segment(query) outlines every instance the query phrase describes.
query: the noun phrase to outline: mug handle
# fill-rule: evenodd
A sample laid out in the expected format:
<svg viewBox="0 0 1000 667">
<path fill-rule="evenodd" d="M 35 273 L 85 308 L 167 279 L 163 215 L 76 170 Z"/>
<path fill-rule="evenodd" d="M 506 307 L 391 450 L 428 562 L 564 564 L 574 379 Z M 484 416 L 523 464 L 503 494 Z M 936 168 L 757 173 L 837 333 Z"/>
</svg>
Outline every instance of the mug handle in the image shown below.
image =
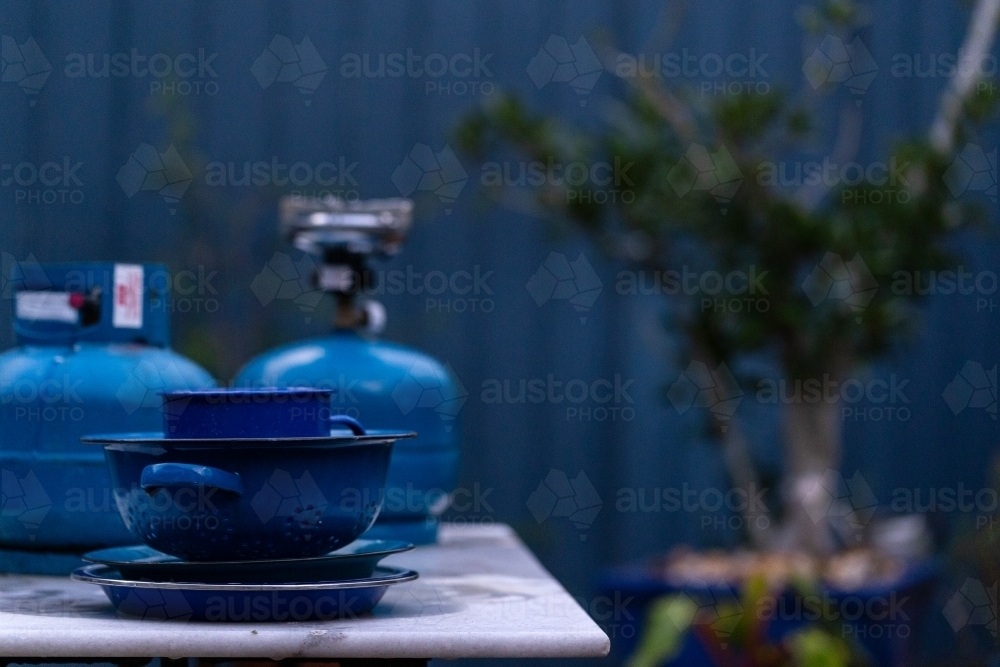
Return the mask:
<svg viewBox="0 0 1000 667">
<path fill-rule="evenodd" d="M 332 415 L 330 420 L 331 426 L 343 426 L 351 430 L 354 435 L 361 436 L 368 434 L 366 430 L 358 420 L 346 415 Z"/>
<path fill-rule="evenodd" d="M 206 466 L 180 463 L 160 463 L 146 466 L 141 473 L 140 486 L 146 493 L 151 495 L 161 488 L 200 486 L 217 489 L 239 496 L 243 495 L 244 491 L 241 479 L 237 474 Z"/>
</svg>

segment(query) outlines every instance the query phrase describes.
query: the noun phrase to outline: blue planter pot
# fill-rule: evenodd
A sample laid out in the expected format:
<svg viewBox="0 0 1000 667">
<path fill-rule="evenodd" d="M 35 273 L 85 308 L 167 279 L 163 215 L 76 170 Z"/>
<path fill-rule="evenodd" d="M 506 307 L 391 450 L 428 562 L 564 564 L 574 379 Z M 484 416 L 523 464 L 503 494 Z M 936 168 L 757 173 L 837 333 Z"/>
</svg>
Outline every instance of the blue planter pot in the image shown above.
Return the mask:
<svg viewBox="0 0 1000 667">
<path fill-rule="evenodd" d="M 914 653 L 941 568 L 936 560 L 927 560 L 909 565 L 895 582 L 848 591 L 823 586 L 814 598 L 789 591 L 769 601 L 767 608 L 757 612 L 767 614 L 769 638 L 776 641 L 812 623 L 820 616 L 833 622 L 845 639 L 853 640 L 865 650 L 874 667 L 904 667 L 914 664 Z M 608 569 L 600 578 L 600 589 L 605 596 L 630 600 L 626 608 L 631 613 L 622 615 L 613 640 L 613 654 L 621 661 L 632 653 L 638 644 L 650 604 L 664 595 L 686 594 L 702 606 L 739 598 L 739 591 L 726 586 L 678 586 L 667 582 L 648 565 L 635 564 Z M 689 631 L 679 654 L 665 665 L 715 667 L 712 659 L 701 640 Z M 720 623 L 715 629 L 702 629 L 718 633 L 726 624 Z"/>
</svg>

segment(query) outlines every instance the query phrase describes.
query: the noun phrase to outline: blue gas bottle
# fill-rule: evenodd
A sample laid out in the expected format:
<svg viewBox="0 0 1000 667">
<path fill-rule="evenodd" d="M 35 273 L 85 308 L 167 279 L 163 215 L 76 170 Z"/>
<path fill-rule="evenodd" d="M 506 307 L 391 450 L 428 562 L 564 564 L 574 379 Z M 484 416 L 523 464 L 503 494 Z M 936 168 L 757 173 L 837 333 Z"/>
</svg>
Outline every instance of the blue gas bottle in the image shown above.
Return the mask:
<svg viewBox="0 0 1000 667">
<path fill-rule="evenodd" d="M 16 262 L 10 267 L 0 298 L 12 302 L 17 346 L 0 356 L 0 571 L 55 573 L 71 570 L 80 553 L 95 547 L 135 543 L 119 516 L 102 449 L 79 441 L 80 436 L 96 433 L 161 430 L 161 391 L 213 387 L 216 381 L 203 369 L 169 348 L 169 273 L 162 265 L 140 264 L 84 263 L 41 265 L 34 262 Z"/>
<path fill-rule="evenodd" d="M 297 248 L 321 258 L 315 277 L 317 285 L 334 296 L 337 306 L 333 332 L 328 336 L 288 344 L 250 361 L 235 379 L 238 386 L 309 386 L 335 389 L 332 412 L 351 416 L 377 428 L 418 432 L 417 439 L 397 442 L 392 457 L 383 509 L 367 537 L 405 540 L 420 544 L 436 541 L 438 517 L 447 508 L 457 475 L 460 432 L 456 418 L 467 394 L 453 379 L 447 368 L 430 356 L 404 346 L 373 338 L 385 326 L 385 309 L 376 301 L 362 300 L 361 295 L 374 287 L 374 274 L 367 265 L 369 258 L 397 254 L 412 221 L 413 202 L 401 199 L 346 202 L 336 198 L 317 199 L 287 196 L 281 203 L 281 222 L 284 234 Z"/>
</svg>

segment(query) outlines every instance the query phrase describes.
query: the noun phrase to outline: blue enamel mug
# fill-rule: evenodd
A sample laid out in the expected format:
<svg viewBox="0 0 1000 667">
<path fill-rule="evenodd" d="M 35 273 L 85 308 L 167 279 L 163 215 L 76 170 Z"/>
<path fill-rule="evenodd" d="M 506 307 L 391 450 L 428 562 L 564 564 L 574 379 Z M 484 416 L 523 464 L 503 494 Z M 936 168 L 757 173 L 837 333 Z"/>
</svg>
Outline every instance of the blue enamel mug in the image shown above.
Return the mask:
<svg viewBox="0 0 1000 667">
<path fill-rule="evenodd" d="M 330 402 L 333 391 L 329 389 L 297 388 L 272 388 L 268 389 L 218 389 L 164 392 L 162 411 L 165 437 L 175 439 L 208 438 L 313 437 L 329 436 L 331 415 Z"/>
</svg>

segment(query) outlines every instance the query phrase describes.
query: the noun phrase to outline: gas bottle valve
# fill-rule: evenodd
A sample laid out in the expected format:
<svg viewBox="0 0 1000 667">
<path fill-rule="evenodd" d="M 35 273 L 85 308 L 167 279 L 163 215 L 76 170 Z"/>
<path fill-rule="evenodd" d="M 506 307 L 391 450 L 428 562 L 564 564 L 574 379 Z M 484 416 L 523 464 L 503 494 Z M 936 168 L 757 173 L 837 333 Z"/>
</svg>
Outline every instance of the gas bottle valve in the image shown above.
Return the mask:
<svg viewBox="0 0 1000 667">
<path fill-rule="evenodd" d="M 280 220 L 283 233 L 296 248 L 320 258 L 322 263 L 315 276 L 316 286 L 333 294 L 338 302 L 333 326 L 338 329 L 352 329 L 373 335 L 380 333 L 386 326 L 386 310 L 378 301 L 358 300 L 358 296 L 375 289 L 375 275 L 367 265 L 371 257 L 388 257 L 399 253 L 412 222 L 413 202 L 402 198 L 359 201 L 348 201 L 335 197 L 313 198 L 298 196 L 283 197 L 280 206 Z"/>
</svg>

